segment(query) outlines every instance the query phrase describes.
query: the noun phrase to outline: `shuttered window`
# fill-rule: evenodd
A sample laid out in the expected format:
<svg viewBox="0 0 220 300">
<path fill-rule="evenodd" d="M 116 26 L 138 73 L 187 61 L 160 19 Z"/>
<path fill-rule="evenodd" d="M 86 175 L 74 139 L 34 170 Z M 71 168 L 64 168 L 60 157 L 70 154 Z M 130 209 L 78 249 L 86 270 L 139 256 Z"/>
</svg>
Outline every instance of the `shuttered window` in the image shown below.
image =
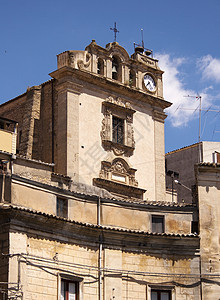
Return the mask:
<svg viewBox="0 0 220 300">
<path fill-rule="evenodd" d="M 61 300 L 79 300 L 79 283 L 77 282 L 70 281 L 62 279 L 61 282 Z"/>
</svg>

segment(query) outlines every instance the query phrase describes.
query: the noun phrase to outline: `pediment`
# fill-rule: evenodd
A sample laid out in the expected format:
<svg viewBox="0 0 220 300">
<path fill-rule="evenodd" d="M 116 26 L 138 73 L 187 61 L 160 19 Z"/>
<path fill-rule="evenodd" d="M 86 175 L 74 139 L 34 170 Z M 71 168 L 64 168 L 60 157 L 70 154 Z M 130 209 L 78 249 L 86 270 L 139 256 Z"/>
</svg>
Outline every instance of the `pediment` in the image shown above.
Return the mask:
<svg viewBox="0 0 220 300">
<path fill-rule="evenodd" d="M 110 43 L 106 45 L 106 48 L 108 52 L 108 55 L 111 57 L 115 56 L 119 57 L 122 62 L 126 62 L 129 61 L 130 58 L 129 55 L 125 49 L 116 42 L 112 42 L 114 43 Z"/>
</svg>

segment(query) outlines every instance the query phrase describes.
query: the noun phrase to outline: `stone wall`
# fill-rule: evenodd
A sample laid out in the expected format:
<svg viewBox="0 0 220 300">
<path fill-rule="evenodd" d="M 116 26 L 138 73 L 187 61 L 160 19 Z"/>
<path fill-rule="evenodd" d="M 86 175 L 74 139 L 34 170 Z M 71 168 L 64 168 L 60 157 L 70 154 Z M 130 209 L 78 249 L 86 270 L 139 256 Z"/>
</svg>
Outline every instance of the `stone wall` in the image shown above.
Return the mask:
<svg viewBox="0 0 220 300">
<path fill-rule="evenodd" d="M 220 242 L 219 238 L 220 234 L 220 208 L 219 204 L 220 196 L 220 164 L 208 164 L 204 163 L 196 166 L 196 175 L 198 187 L 199 211 L 199 224 L 201 240 L 201 269 L 203 281 L 202 289 L 203 299 L 218 299 L 220 294 L 219 278 L 220 268 Z"/>
<path fill-rule="evenodd" d="M 93 300 L 98 299 L 98 263 L 99 253 L 97 244 L 94 242 L 93 246 L 86 245 L 82 242 L 78 242 L 69 239 L 68 243 L 64 238 L 63 242 L 59 241 L 60 237 L 57 235 L 53 237 L 48 235 L 36 236 L 33 232 L 26 235 L 17 233 L 13 233 L 11 249 L 11 253 L 19 253 L 19 246 L 16 250 L 16 243 L 23 241 L 22 254 L 18 258 L 12 257 L 10 261 L 10 269 L 14 271 L 10 278 L 16 282 L 19 270 L 19 275 L 21 279 L 22 289 L 24 299 L 42 299 L 44 296 L 51 300 L 57 300 L 60 292 L 60 279 L 68 277 L 70 279 L 79 280 L 80 289 L 83 296 L 79 299 L 86 299 Z M 103 269 L 101 287 L 103 299 L 134 300 L 144 300 L 149 299 L 151 288 L 160 288 L 164 286 L 172 290 L 173 299 L 189 300 L 187 299 L 195 300 L 199 299 L 199 261 L 198 257 L 180 254 L 169 255 L 165 249 L 164 255 L 149 253 L 142 251 L 123 250 L 119 247 L 115 248 L 112 244 L 112 248 L 104 247 L 102 251 L 101 260 Z"/>
</svg>

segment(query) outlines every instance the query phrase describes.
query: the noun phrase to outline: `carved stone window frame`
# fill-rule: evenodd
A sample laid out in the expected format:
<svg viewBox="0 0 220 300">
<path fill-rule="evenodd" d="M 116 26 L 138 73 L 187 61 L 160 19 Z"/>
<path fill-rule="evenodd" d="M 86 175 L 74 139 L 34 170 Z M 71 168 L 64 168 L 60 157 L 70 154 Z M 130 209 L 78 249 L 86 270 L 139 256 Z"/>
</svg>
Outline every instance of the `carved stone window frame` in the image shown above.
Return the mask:
<svg viewBox="0 0 220 300">
<path fill-rule="evenodd" d="M 99 176 L 99 177 L 104 179 L 116 181 L 125 184 L 137 187 L 138 186 L 138 182 L 135 178 L 135 173 L 137 170 L 133 168 L 131 168 L 125 160 L 120 158 L 115 158 L 112 162 L 106 161 L 102 161 L 101 164 L 101 170 Z"/>
<path fill-rule="evenodd" d="M 107 151 L 113 151 L 116 156 L 120 155 L 131 156 L 135 148 L 134 134 L 133 125 L 133 115 L 135 111 L 131 106 L 129 102 L 123 101 L 120 97 L 114 98 L 109 96 L 102 104 L 102 110 L 104 117 L 102 123 L 102 129 L 101 134 L 102 144 L 103 148 Z M 113 116 L 124 120 L 124 144 L 118 143 L 113 142 L 112 129 L 112 122 Z"/>
<path fill-rule="evenodd" d="M 114 194 L 119 195 L 125 197 L 132 197 L 136 198 L 143 199 L 143 194 L 147 191 L 141 188 L 138 188 L 138 183 L 136 179 L 135 180 L 135 175 L 136 169 L 130 167 L 126 161 L 122 158 L 116 157 L 112 162 L 108 161 L 101 161 L 101 170 L 98 178 L 93 178 L 93 183 L 94 185 L 105 189 Z"/>
</svg>

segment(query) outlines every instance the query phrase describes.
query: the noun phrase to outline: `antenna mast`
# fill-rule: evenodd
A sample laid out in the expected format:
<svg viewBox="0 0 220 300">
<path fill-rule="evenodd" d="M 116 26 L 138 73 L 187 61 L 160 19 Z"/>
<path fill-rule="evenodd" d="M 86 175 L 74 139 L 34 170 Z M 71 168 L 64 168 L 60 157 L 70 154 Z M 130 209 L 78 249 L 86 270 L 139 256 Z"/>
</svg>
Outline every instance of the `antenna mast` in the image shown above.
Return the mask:
<svg viewBox="0 0 220 300">
<path fill-rule="evenodd" d="M 184 97 L 197 98 L 195 99 L 199 100 L 199 135 L 198 133 L 199 137 L 198 135 L 199 149 L 199 163 L 202 162 L 202 158 L 201 147 L 200 143 L 201 141 L 201 115 L 202 97 L 200 95 L 196 96 L 191 96 L 189 95 Z"/>
</svg>

